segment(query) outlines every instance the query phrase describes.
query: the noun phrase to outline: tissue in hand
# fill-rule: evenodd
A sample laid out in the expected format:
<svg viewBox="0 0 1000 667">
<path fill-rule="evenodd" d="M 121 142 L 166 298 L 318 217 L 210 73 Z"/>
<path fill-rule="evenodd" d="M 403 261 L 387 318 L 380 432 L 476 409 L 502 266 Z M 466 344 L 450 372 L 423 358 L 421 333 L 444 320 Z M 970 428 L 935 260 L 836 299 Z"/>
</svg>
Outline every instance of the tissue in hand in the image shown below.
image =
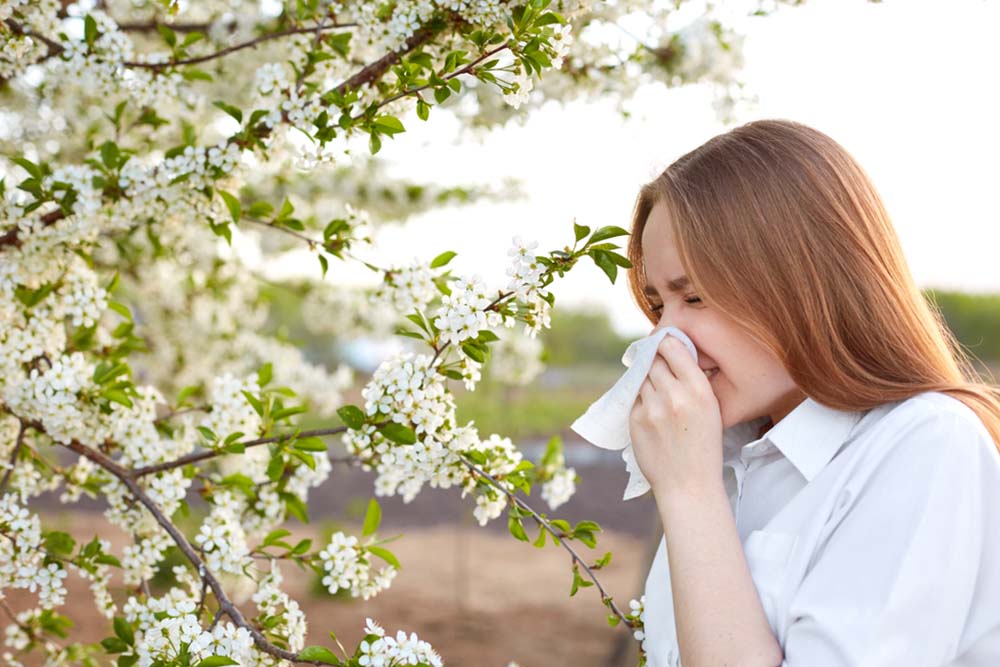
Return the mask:
<svg viewBox="0 0 1000 667">
<path fill-rule="evenodd" d="M 624 352 L 622 362 L 628 369 L 623 375 L 608 391 L 589 406 L 585 413 L 574 421 L 571 427 L 577 434 L 598 447 L 613 450 L 621 450 L 629 477 L 622 500 L 628 500 L 642 495 L 650 489 L 650 485 L 639 468 L 631 444 L 629 429 L 629 415 L 655 358 L 658 346 L 665 335 L 672 335 L 682 341 L 697 362 L 697 350 L 687 335 L 675 327 L 665 327 L 631 343 Z"/>
</svg>

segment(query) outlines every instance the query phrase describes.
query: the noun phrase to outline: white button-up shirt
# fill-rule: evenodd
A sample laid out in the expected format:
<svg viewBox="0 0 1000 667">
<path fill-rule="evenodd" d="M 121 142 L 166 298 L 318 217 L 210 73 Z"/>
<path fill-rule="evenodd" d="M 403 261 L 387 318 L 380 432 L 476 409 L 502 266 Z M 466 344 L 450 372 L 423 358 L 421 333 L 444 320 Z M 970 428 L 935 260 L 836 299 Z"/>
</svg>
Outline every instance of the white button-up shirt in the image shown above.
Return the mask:
<svg viewBox="0 0 1000 667">
<path fill-rule="evenodd" d="M 767 416 L 725 429 L 723 475 L 747 562 L 768 620 L 785 656 L 782 667 L 1000 667 L 1000 453 L 978 415 L 957 399 L 940 392 L 929 392 L 860 412 L 835 411 L 808 397 L 760 438 L 756 436 Z M 665 536 L 662 538 L 645 583 L 645 649 L 649 667 L 680 666 Z"/>
</svg>

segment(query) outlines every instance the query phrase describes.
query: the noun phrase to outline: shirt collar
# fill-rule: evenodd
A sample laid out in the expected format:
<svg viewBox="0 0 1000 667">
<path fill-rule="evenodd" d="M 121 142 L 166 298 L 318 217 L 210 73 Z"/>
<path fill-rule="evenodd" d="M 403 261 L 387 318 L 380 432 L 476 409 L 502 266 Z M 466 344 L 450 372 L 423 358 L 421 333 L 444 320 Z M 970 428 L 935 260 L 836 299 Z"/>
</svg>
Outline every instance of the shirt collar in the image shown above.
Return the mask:
<svg viewBox="0 0 1000 667">
<path fill-rule="evenodd" d="M 807 397 L 760 438 L 755 437 L 759 428 L 770 420 L 766 415 L 750 421 L 735 425 L 724 431 L 723 438 L 725 461 L 729 462 L 741 456 L 748 458 L 758 456 L 775 447 L 797 468 L 808 481 L 812 480 L 833 457 L 839 448 L 847 439 L 862 415 L 862 412 L 837 410 L 826 406 L 809 397 Z"/>
</svg>

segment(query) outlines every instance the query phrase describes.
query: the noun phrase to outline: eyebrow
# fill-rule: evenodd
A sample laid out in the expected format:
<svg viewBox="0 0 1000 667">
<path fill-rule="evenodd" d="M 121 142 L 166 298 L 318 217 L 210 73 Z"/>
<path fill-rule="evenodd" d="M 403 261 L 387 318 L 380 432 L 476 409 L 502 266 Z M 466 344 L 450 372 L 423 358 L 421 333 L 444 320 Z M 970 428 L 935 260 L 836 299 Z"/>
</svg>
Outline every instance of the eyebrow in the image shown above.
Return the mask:
<svg viewBox="0 0 1000 667">
<path fill-rule="evenodd" d="M 666 284 L 668 291 L 673 292 L 677 292 L 688 286 L 690 284 L 690 280 L 687 275 L 683 275 L 675 279 L 668 281 Z M 644 288 L 644 293 L 648 296 L 656 296 L 656 290 L 652 286 L 648 285 Z"/>
</svg>

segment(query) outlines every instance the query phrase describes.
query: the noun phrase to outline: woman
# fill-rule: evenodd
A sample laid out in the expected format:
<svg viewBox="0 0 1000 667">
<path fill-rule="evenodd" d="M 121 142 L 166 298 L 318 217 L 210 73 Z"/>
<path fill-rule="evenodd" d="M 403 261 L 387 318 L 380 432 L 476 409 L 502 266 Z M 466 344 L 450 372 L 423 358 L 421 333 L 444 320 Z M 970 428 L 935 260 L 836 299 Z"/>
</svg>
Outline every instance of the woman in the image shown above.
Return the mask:
<svg viewBox="0 0 1000 667">
<path fill-rule="evenodd" d="M 697 362 L 673 336 L 665 336 L 628 419 L 636 459 L 652 488 L 665 533 L 645 583 L 645 647 L 650 667 L 723 665 L 969 667 L 1000 666 L 1000 421 L 1000 389 L 979 381 L 968 357 L 914 283 L 882 201 L 864 171 L 840 145 L 821 132 L 795 122 L 765 119 L 734 128 L 679 158 L 638 194 L 629 248 L 631 293 L 655 327 L 676 326 L 688 335 L 698 350 Z"/>
</svg>

